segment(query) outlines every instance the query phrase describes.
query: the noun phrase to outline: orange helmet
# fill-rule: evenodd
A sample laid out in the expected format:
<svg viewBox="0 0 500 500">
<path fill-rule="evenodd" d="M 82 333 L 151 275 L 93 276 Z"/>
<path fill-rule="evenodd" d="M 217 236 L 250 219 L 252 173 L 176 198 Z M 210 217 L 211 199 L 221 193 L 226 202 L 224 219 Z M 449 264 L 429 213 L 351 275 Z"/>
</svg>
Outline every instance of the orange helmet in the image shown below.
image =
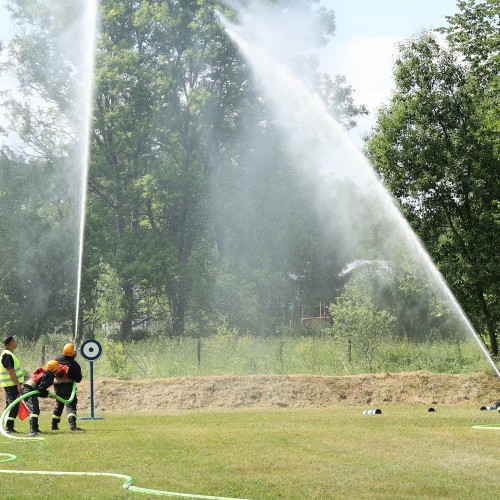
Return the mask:
<svg viewBox="0 0 500 500">
<path fill-rule="evenodd" d="M 75 352 L 75 347 L 74 343 L 68 343 L 64 346 L 63 351 L 63 355 L 66 356 L 73 356 L 73 355 Z"/>
<path fill-rule="evenodd" d="M 49 371 L 53 373 L 57 371 L 59 367 L 59 363 L 55 360 L 51 360 L 47 362 L 46 366 L 46 370 Z"/>
</svg>

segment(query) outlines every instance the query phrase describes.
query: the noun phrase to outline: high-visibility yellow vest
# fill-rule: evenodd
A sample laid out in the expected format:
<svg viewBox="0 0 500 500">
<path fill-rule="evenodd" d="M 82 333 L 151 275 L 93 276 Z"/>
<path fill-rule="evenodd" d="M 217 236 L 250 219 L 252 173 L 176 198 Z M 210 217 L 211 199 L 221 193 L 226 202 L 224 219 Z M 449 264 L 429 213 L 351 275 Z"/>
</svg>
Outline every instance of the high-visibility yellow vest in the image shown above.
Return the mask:
<svg viewBox="0 0 500 500">
<path fill-rule="evenodd" d="M 24 380 L 24 373 L 21 367 L 19 359 L 12 352 L 8 350 L 4 350 L 0 356 L 0 360 L 2 359 L 5 354 L 11 355 L 13 359 L 14 363 L 14 370 L 18 378 L 19 383 L 23 384 Z M 9 373 L 0 361 L 0 367 L 1 371 L 0 374 L 0 386 L 5 387 L 14 386 L 15 384 L 11 379 Z"/>
</svg>

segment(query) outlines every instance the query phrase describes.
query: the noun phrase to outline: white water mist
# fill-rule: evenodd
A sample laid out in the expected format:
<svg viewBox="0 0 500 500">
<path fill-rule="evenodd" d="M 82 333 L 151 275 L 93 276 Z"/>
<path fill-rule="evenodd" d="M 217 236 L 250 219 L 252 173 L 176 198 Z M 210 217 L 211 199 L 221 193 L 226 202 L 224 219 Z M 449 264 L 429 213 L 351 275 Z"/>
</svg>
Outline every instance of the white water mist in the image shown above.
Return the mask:
<svg viewBox="0 0 500 500">
<path fill-rule="evenodd" d="M 344 129 L 329 113 L 320 97 L 311 90 L 295 69 L 290 47 L 294 46 L 294 41 L 305 38 L 296 29 L 288 30 L 291 15 L 288 10 L 285 22 L 266 9 L 259 14 L 258 10 L 239 12 L 240 25 L 235 25 L 220 16 L 225 28 L 253 69 L 257 81 L 260 85 L 268 104 L 272 106 L 294 162 L 301 165 L 305 181 L 310 184 L 318 209 L 322 215 L 331 214 L 332 226 L 330 230 L 342 228 L 342 237 L 351 239 L 346 248 L 353 248 L 366 239 L 366 233 L 374 231 L 373 226 L 381 221 L 389 231 L 380 238 L 379 258 L 390 260 L 394 253 L 394 247 L 404 245 L 422 269 L 437 296 L 449 306 L 469 337 L 476 342 L 485 358 L 500 378 L 500 373 L 474 328 L 419 239 L 399 210 L 395 201 L 384 187 L 367 160 L 353 143 Z M 358 199 L 371 197 L 376 201 L 377 214 L 373 215 L 349 200 L 345 192 L 355 192 Z"/>
</svg>

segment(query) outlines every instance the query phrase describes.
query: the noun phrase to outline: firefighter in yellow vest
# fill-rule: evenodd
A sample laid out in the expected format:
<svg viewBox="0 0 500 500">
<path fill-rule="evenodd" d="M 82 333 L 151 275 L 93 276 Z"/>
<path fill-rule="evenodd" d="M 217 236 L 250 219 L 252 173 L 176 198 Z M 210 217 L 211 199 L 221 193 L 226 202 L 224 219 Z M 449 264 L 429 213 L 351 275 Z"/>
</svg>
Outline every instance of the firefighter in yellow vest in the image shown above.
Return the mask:
<svg viewBox="0 0 500 500">
<path fill-rule="evenodd" d="M 14 353 L 18 343 L 14 337 L 8 336 L 3 341 L 4 349 L 1 355 L 0 370 L 0 385 L 5 389 L 6 408 L 22 394 L 22 385 L 24 381 L 24 373 L 21 367 L 20 361 Z M 19 407 L 19 403 L 11 408 L 7 420 L 6 433 L 17 433 L 13 426 L 18 413 Z"/>
</svg>

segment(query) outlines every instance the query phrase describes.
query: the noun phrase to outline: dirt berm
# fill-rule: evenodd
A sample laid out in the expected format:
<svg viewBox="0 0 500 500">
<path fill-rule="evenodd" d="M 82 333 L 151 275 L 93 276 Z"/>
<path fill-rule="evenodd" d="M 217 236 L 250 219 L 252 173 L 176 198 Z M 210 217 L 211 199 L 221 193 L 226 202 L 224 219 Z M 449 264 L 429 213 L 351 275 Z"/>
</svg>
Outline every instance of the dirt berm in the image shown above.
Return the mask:
<svg viewBox="0 0 500 500">
<path fill-rule="evenodd" d="M 468 403 L 488 406 L 500 399 L 500 379 L 493 374 L 477 373 L 466 375 L 435 374 L 427 372 L 411 372 L 391 374 L 368 374 L 352 376 L 282 375 L 227 376 L 213 377 L 188 377 L 148 380 L 138 380 L 94 379 L 94 410 L 101 412 L 152 410 L 175 410 L 241 408 L 313 408 L 339 406 L 396 404 L 401 403 L 434 405 L 441 404 L 459 404 Z M 90 388 L 88 379 L 78 384 L 79 410 L 86 411 L 90 410 Z"/>
</svg>

